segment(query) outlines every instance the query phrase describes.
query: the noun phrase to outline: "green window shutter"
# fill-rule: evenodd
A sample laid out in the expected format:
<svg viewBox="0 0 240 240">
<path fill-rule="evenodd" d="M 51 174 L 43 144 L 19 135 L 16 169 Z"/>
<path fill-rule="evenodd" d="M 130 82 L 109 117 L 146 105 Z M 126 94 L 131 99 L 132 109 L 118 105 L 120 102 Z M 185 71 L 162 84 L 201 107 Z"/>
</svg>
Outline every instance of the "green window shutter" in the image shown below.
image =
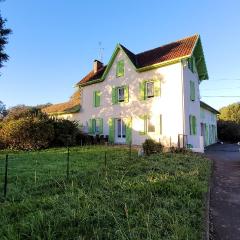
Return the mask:
<svg viewBox="0 0 240 240">
<path fill-rule="evenodd" d="M 99 126 L 99 134 L 102 134 L 103 132 L 103 119 L 101 118 L 99 118 L 95 121 L 97 121 L 97 125 Z"/>
<path fill-rule="evenodd" d="M 121 60 L 117 62 L 116 76 L 119 77 L 124 76 L 124 62 L 125 61 Z"/>
<path fill-rule="evenodd" d="M 193 101 L 195 100 L 195 83 L 192 81 L 190 81 L 190 100 Z"/>
<path fill-rule="evenodd" d="M 192 117 L 193 116 L 189 115 L 189 132 L 191 136 L 192 134 Z"/>
<path fill-rule="evenodd" d="M 209 125 L 209 139 L 210 145 L 212 142 L 212 127 L 213 126 Z"/>
<path fill-rule="evenodd" d="M 139 117 L 142 122 L 142 129 L 140 129 L 139 134 L 141 135 L 145 135 L 146 133 L 147 128 L 146 130 L 147 116 L 145 115 L 143 116 L 141 116 Z"/>
<path fill-rule="evenodd" d="M 141 100 L 145 100 L 146 99 L 145 94 L 145 87 L 146 83 L 147 82 L 143 81 L 139 83 L 139 99 Z"/>
<path fill-rule="evenodd" d="M 125 104 L 127 102 L 129 102 L 129 87 L 128 86 L 124 86 L 124 100 Z"/>
<path fill-rule="evenodd" d="M 155 80 L 154 83 L 154 96 L 160 96 L 161 92 L 161 88 L 159 87 L 161 87 L 160 82 L 160 80 Z"/>
<path fill-rule="evenodd" d="M 161 136 L 162 134 L 162 115 L 160 115 L 159 121 L 161 122 L 159 122 L 160 124 L 159 128 L 160 126 L 160 132 L 159 132 Z"/>
<path fill-rule="evenodd" d="M 95 134 L 96 132 L 96 119 L 92 119 L 92 133 Z"/>
<path fill-rule="evenodd" d="M 193 69 L 193 58 L 192 57 L 188 59 L 188 67 L 191 71 L 191 72 L 195 71 Z"/>
<path fill-rule="evenodd" d="M 197 120 L 195 116 L 190 116 L 190 122 L 191 120 L 190 125 L 191 123 L 190 130 L 190 134 L 192 135 L 196 135 L 197 133 Z"/>
<path fill-rule="evenodd" d="M 88 133 L 91 134 L 93 133 L 92 123 L 92 119 L 89 119 L 88 122 Z"/>
<path fill-rule="evenodd" d="M 116 87 L 112 87 L 112 104 L 116 104 L 117 102 L 117 88 Z"/>
<path fill-rule="evenodd" d="M 114 143 L 115 133 L 115 119 L 114 118 L 110 118 L 108 124 L 109 122 L 109 141 L 110 143 Z"/>
<path fill-rule="evenodd" d="M 132 142 L 132 119 L 130 116 L 126 121 L 126 143 L 129 144 Z"/>
<path fill-rule="evenodd" d="M 95 91 L 95 107 L 99 107 L 100 105 L 100 98 L 101 92 L 99 91 Z"/>
</svg>

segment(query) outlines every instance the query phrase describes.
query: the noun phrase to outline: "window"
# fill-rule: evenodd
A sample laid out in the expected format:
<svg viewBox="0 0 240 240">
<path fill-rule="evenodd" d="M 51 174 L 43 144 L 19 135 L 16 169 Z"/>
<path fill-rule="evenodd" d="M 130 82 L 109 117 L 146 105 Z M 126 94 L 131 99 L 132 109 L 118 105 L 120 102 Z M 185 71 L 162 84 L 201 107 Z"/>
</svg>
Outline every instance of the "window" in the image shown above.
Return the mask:
<svg viewBox="0 0 240 240">
<path fill-rule="evenodd" d="M 93 120 L 94 125 L 93 130 L 94 128 L 94 133 L 98 134 L 99 132 L 100 134 L 100 126 L 101 122 L 100 124 L 101 120 L 99 119 L 93 119 L 94 121 Z"/>
<path fill-rule="evenodd" d="M 124 102 L 124 87 L 120 87 L 119 89 L 118 87 L 118 102 Z"/>
<path fill-rule="evenodd" d="M 102 134 L 103 132 L 103 119 L 101 118 L 97 118 L 95 119 L 90 119 L 88 122 L 88 133 L 91 134 Z"/>
<path fill-rule="evenodd" d="M 117 130 L 118 138 L 125 138 L 126 136 L 126 125 L 123 119 L 117 119 Z"/>
<path fill-rule="evenodd" d="M 190 81 L 190 99 L 191 101 L 195 101 L 195 83 L 192 81 Z"/>
<path fill-rule="evenodd" d="M 139 120 L 137 128 L 138 128 L 140 136 L 141 135 L 145 135 L 147 133 L 156 133 L 160 135 L 162 135 L 162 116 L 160 113 L 159 117 L 156 117 L 156 116 L 153 118 L 147 115 L 139 116 Z"/>
<path fill-rule="evenodd" d="M 117 77 L 121 77 L 124 76 L 124 62 L 125 61 L 121 60 L 117 62 L 116 75 Z"/>
<path fill-rule="evenodd" d="M 149 132 L 155 132 L 155 126 L 152 121 L 152 119 L 148 118 L 147 119 L 147 132 L 151 133 Z"/>
<path fill-rule="evenodd" d="M 142 100 L 146 100 L 148 98 L 160 96 L 161 92 L 161 83 L 159 79 L 155 79 L 157 80 L 145 80 L 139 83 L 139 99 Z"/>
<path fill-rule="evenodd" d="M 195 59 L 195 58 L 193 55 L 192 57 L 188 59 L 188 67 L 191 71 L 193 73 L 197 72 L 196 64 Z"/>
<path fill-rule="evenodd" d="M 154 97 L 154 82 L 146 82 L 146 97 L 149 98 Z"/>
<path fill-rule="evenodd" d="M 113 87 L 112 90 L 112 104 L 117 104 L 122 102 L 127 103 L 129 100 L 129 90 L 128 86 L 123 86 L 119 87 Z"/>
</svg>

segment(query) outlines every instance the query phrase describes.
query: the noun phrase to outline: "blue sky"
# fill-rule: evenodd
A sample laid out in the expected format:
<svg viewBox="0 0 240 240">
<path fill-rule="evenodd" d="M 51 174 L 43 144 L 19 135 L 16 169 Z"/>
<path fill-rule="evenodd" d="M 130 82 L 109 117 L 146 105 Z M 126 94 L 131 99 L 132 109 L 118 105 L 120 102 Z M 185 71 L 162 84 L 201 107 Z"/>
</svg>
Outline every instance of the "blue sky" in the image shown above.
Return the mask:
<svg viewBox="0 0 240 240">
<path fill-rule="evenodd" d="M 240 96 L 240 69 L 239 64 L 240 42 L 240 0 L 197 1 L 187 0 L 166 1 L 148 0 L 95 1 L 61 0 L 43 0 L 39 1 L 31 0 L 7 0 L 0 3 L 1 15 L 9 20 L 7 24 L 13 31 L 6 49 L 11 59 L 1 71 L 0 82 L 0 99 L 10 107 L 18 104 L 35 105 L 49 102 L 54 103 L 66 101 L 73 92 L 73 87 L 92 67 L 92 61 L 99 57 L 99 40 L 104 48 L 103 58 L 105 64 L 109 61 L 116 44 L 120 42 L 132 51 L 136 53 L 147 50 L 178 39 L 197 33 L 201 36 L 210 79 L 201 83 L 201 96 Z M 230 98 L 208 98 L 204 97 L 201 99 L 216 108 L 233 102 L 240 101 L 240 97 Z"/>
</svg>

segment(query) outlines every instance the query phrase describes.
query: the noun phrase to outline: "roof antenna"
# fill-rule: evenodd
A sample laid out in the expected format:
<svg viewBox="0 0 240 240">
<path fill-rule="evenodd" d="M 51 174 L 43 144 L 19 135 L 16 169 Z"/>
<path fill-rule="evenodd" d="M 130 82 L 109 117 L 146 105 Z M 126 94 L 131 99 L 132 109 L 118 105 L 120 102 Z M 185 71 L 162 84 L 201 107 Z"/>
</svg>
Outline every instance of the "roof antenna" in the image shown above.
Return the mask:
<svg viewBox="0 0 240 240">
<path fill-rule="evenodd" d="M 100 41 L 98 42 L 99 48 L 99 59 L 102 63 L 103 61 L 103 56 L 104 48 L 102 46 L 102 42 Z"/>
</svg>

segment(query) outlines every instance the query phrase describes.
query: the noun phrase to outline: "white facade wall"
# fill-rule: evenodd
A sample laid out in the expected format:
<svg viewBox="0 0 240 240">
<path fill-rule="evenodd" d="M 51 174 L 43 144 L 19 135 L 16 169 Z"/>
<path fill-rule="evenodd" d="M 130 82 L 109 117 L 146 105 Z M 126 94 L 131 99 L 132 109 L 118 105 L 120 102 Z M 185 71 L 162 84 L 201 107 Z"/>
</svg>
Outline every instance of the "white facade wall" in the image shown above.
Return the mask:
<svg viewBox="0 0 240 240">
<path fill-rule="evenodd" d="M 216 114 L 206 109 L 201 107 L 201 111 L 200 116 L 201 122 L 204 123 L 212 125 L 215 125 L 216 127 L 217 123 L 217 118 Z"/>
<path fill-rule="evenodd" d="M 183 109 L 182 64 L 178 63 L 140 73 L 135 71 L 134 67 L 124 52 L 120 50 L 117 55 L 109 72 L 103 82 L 86 86 L 83 87 L 81 98 L 81 110 L 78 116 L 81 123 L 85 126 L 86 131 L 88 120 L 92 118 L 103 118 L 103 134 L 108 136 L 109 132 L 108 120 L 111 118 L 125 118 L 132 117 L 132 143 L 138 145 L 145 141 L 146 138 L 152 138 L 157 141 L 161 140 L 166 145 L 177 145 L 178 138 L 178 134 L 183 134 L 184 126 Z M 142 80 L 161 79 L 161 96 L 148 99 L 143 101 L 139 100 L 139 85 Z M 122 86 L 123 85 L 129 85 L 129 102 L 115 105 L 112 104 L 112 87 Z M 151 115 L 156 125 L 156 132 L 144 135 L 140 135 L 139 132 L 141 129 L 141 121 L 139 117 L 143 115 Z M 124 60 L 125 73 L 123 77 L 116 77 L 116 64 L 118 60 Z M 93 91 L 98 90 L 101 92 L 101 103 L 100 107 L 93 107 Z M 160 126 L 157 124 L 161 114 L 162 116 L 162 134 L 160 137 Z"/>
<path fill-rule="evenodd" d="M 200 120 L 201 122 L 200 115 L 200 100 L 199 81 L 198 74 L 196 73 L 192 73 L 190 69 L 189 69 L 187 65 L 187 61 L 183 61 L 183 69 L 184 89 L 184 104 L 185 108 L 184 110 L 185 114 L 185 118 L 184 122 L 185 122 L 184 126 L 185 126 L 184 132 L 188 137 L 188 144 L 191 144 L 196 151 L 198 151 L 198 148 L 201 148 L 201 135 Z M 197 134 L 195 135 L 190 135 L 190 125 L 189 116 L 193 114 L 196 118 L 197 124 Z M 190 96 L 190 81 L 193 81 L 195 86 L 195 101 L 191 101 Z"/>
<path fill-rule="evenodd" d="M 166 146 L 177 146 L 178 142 L 178 135 L 181 134 L 187 135 L 188 144 L 192 145 L 194 151 L 204 151 L 203 146 L 203 137 L 201 137 L 201 127 L 200 123 L 206 121 L 207 124 L 216 124 L 216 114 L 204 109 L 205 113 L 205 118 L 201 119 L 200 108 L 200 103 L 199 80 L 197 73 L 192 73 L 189 69 L 186 61 L 180 62 L 144 72 L 137 72 L 132 64 L 124 52 L 120 50 L 117 55 L 109 72 L 103 82 L 85 86 L 81 90 L 81 109 L 79 113 L 72 114 L 70 118 L 79 122 L 87 133 L 89 119 L 96 118 L 103 118 L 103 135 L 109 135 L 109 127 L 108 122 L 110 118 L 132 118 L 132 144 L 141 145 L 147 138 L 151 138 L 156 141 L 160 141 Z M 144 100 L 139 100 L 139 85 L 143 80 L 159 79 L 161 82 L 161 96 L 152 98 Z M 129 88 L 129 103 L 112 104 L 112 87 L 119 87 L 127 84 Z M 156 127 L 155 133 L 149 133 L 142 135 L 138 132 L 142 129 L 140 117 L 144 115 L 152 116 L 153 122 Z M 190 135 L 190 130 L 189 115 L 195 115 L 197 122 L 197 135 Z M 123 77 L 116 77 L 116 68 L 118 60 L 124 60 L 124 64 L 125 72 Z M 93 92 L 97 90 L 101 92 L 101 99 L 99 107 L 93 107 Z M 195 101 L 191 101 L 190 96 L 190 81 L 195 82 Z M 160 135 L 160 128 L 159 119 L 161 114 L 162 116 L 162 135 Z"/>
<path fill-rule="evenodd" d="M 63 119 L 72 121 L 76 121 L 79 122 L 80 120 L 79 121 L 80 117 L 79 119 L 79 113 L 69 113 L 65 114 L 56 114 L 50 115 L 53 117 L 59 119 Z"/>
<path fill-rule="evenodd" d="M 200 116 L 201 122 L 202 124 L 206 124 L 207 129 L 208 127 L 208 133 L 206 137 L 205 135 L 205 145 L 209 145 L 217 142 L 217 118 L 216 114 L 202 107 L 200 109 Z M 212 128 L 211 130 L 212 126 L 214 126 L 214 131 Z M 206 133 L 205 134 L 206 136 Z"/>
</svg>

